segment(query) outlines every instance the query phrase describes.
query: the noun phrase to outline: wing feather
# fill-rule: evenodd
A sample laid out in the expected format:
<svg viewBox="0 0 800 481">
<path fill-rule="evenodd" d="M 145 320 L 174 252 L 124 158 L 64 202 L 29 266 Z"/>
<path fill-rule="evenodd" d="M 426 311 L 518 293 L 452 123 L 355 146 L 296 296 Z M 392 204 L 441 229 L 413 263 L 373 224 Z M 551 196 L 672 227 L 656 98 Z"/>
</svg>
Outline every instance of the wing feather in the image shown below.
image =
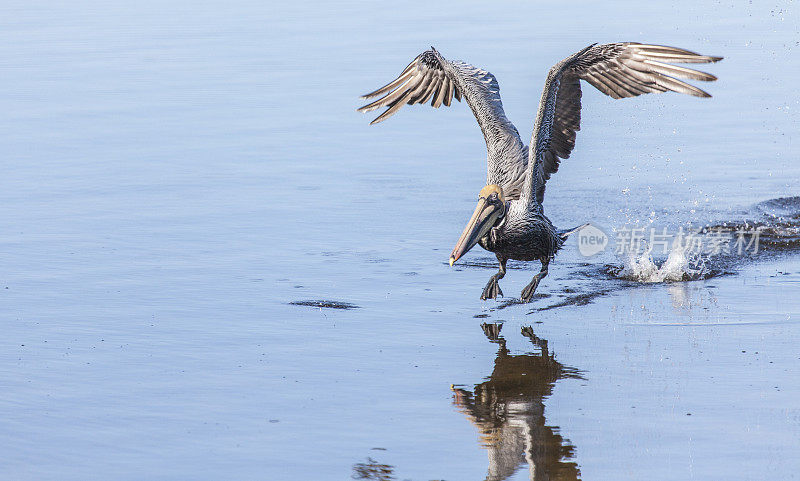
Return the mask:
<svg viewBox="0 0 800 481">
<path fill-rule="evenodd" d="M 406 104 L 413 95 L 415 90 L 406 90 L 402 96 L 390 104 L 389 103 L 389 108 L 372 121 L 371 124 L 379 123 L 392 115 Z"/>
<path fill-rule="evenodd" d="M 358 112 L 367 112 L 382 108 L 387 108 L 370 123 L 378 123 L 392 116 L 405 105 L 430 102 L 431 107 L 450 106 L 454 98 L 459 101 L 464 98 L 472 111 L 483 133 L 487 146 L 487 183 L 500 185 L 509 199 L 519 198 L 524 183 L 527 161 L 525 149 L 517 130 L 505 115 L 499 93 L 499 86 L 494 76 L 489 72 L 462 62 L 448 60 L 432 47 L 418 56 L 393 80 L 382 87 L 363 96 L 364 99 L 378 97 L 377 99 L 359 108 Z"/>
<path fill-rule="evenodd" d="M 584 80 L 605 94 L 617 99 L 652 93 L 671 91 L 701 97 L 711 97 L 708 93 L 682 80 L 714 81 L 717 77 L 708 73 L 668 63 L 710 63 L 720 61 L 721 57 L 707 56 L 675 47 L 634 43 L 614 43 L 601 45 L 591 45 L 555 65 L 549 72 L 540 104 L 529 150 L 528 170 L 523 194 L 531 203 L 542 204 L 546 182 L 558 169 L 561 159 L 568 158 L 574 146 L 576 133 L 580 128 L 580 80 Z"/>
<path fill-rule="evenodd" d="M 361 97 L 364 99 L 372 98 L 394 89 L 409 79 L 414 73 L 410 71 L 404 71 L 400 76 L 388 84 L 374 91 L 364 95 Z"/>
<path fill-rule="evenodd" d="M 455 89 L 454 88 L 449 78 L 446 83 L 446 93 L 444 101 L 445 106 L 450 106 L 453 98 L 453 93 Z"/>
<path fill-rule="evenodd" d="M 442 104 L 446 95 L 447 91 L 447 82 L 446 76 L 442 78 L 441 83 L 438 87 L 438 92 L 432 105 L 435 108 L 439 108 Z"/>
<path fill-rule="evenodd" d="M 419 103 L 421 98 L 433 82 L 431 81 L 433 76 L 433 70 L 424 74 L 421 79 L 419 84 L 414 91 L 414 93 L 408 103 L 410 105 L 414 104 Z"/>
</svg>

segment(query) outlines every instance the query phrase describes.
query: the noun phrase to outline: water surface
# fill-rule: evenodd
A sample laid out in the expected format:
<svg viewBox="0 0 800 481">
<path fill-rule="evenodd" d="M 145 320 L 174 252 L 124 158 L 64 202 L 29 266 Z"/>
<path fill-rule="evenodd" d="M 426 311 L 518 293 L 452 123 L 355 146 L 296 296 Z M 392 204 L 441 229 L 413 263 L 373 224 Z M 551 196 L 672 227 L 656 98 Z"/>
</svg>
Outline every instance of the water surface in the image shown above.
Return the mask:
<svg viewBox="0 0 800 481">
<path fill-rule="evenodd" d="M 381 7 L 371 3 L 145 2 L 62 4 L 7 1 L 0 9 L 2 179 L 0 183 L 0 319 L 4 333 L 0 357 L 0 473 L 6 479 L 347 479 L 352 476 L 405 479 L 792 479 L 800 469 L 799 258 L 795 248 L 798 206 L 799 185 L 797 72 L 800 25 L 794 3 L 560 4 L 410 3 Z M 485 180 L 484 145 L 472 115 L 462 103 L 449 109 L 407 108 L 376 128 L 356 110 L 359 95 L 387 82 L 428 45 L 492 71 L 499 80 L 507 113 L 527 141 L 545 73 L 552 64 L 590 43 L 621 40 L 669 44 L 727 58 L 707 68 L 721 79 L 707 87 L 713 100 L 661 94 L 616 102 L 585 86 L 582 124 L 575 153 L 548 183 L 545 211 L 560 228 L 590 221 L 612 232 L 626 225 L 692 226 L 737 225 L 756 219 L 790 244 L 766 246 L 760 255 L 720 261 L 719 274 L 691 282 L 647 283 L 613 274 L 624 263 L 610 252 L 586 260 L 571 242 L 558 256 L 532 304 L 510 302 L 535 273 L 516 263 L 501 284 L 508 298 L 482 303 L 477 297 L 495 268 L 492 256 L 477 249 L 451 269 L 446 260 Z"/>
</svg>

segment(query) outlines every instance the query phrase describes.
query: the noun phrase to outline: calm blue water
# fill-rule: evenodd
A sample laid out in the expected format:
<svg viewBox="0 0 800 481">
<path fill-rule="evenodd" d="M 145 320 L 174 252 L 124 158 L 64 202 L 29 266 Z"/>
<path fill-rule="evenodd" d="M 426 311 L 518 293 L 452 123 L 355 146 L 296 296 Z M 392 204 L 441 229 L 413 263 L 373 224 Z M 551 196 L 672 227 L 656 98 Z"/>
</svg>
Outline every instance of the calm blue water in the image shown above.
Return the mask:
<svg viewBox="0 0 800 481">
<path fill-rule="evenodd" d="M 341 480 L 382 469 L 398 479 L 529 479 L 793 479 L 800 468 L 800 349 L 800 259 L 794 250 L 775 250 L 706 281 L 638 285 L 605 275 L 604 265 L 618 263 L 611 253 L 586 261 L 572 243 L 557 258 L 533 305 L 523 306 L 477 299 L 493 268 L 469 267 L 494 258 L 476 248 L 455 270 L 446 261 L 485 180 L 484 144 L 472 115 L 463 103 L 447 109 L 409 108 L 375 128 L 357 111 L 359 95 L 386 83 L 427 46 L 491 70 L 499 80 L 507 114 L 527 141 L 545 73 L 552 64 L 590 43 L 629 40 L 673 45 L 727 58 L 707 68 L 721 79 L 707 86 L 713 100 L 664 94 L 616 102 L 585 86 L 582 124 L 575 153 L 549 182 L 545 207 L 554 224 L 565 228 L 589 221 L 612 230 L 628 224 L 694 225 L 745 219 L 759 201 L 800 195 L 798 61 L 800 21 L 795 3 L 681 2 L 674 4 L 429 4 L 209 2 L 89 2 L 71 5 L 42 2 L 4 2 L 0 7 L 0 168 L 0 388 L 0 478 L 21 480 L 194 479 Z M 533 272 L 513 268 L 501 285 L 508 296 L 517 296 Z M 317 300 L 351 303 L 359 308 L 347 310 L 292 305 Z M 503 324 L 500 335 L 485 336 L 481 323 Z M 531 325 L 538 345 L 520 332 Z"/>
</svg>

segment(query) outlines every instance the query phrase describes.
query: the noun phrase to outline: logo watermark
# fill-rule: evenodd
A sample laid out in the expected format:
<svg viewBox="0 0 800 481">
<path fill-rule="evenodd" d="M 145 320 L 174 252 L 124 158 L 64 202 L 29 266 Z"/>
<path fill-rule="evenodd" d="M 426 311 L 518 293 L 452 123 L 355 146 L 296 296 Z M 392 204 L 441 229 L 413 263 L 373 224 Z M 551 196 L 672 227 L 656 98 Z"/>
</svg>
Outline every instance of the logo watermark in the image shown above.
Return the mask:
<svg viewBox="0 0 800 481">
<path fill-rule="evenodd" d="M 703 256 L 710 257 L 722 254 L 735 255 L 754 255 L 758 253 L 761 228 L 754 227 L 733 229 L 715 228 L 704 230 L 691 230 L 681 227 L 671 232 L 666 228 L 625 226 L 614 230 L 614 253 L 618 255 L 662 254 L 667 255 L 678 250 L 689 256 Z M 599 227 L 593 224 L 589 224 L 576 233 L 578 248 L 581 255 L 588 257 L 604 252 L 609 244 L 609 236 Z"/>
<path fill-rule="evenodd" d="M 603 252 L 607 246 L 609 241 L 608 236 L 599 228 L 591 224 L 590 224 L 578 231 L 577 236 L 579 252 L 585 257 L 589 257 L 596 254 Z"/>
</svg>

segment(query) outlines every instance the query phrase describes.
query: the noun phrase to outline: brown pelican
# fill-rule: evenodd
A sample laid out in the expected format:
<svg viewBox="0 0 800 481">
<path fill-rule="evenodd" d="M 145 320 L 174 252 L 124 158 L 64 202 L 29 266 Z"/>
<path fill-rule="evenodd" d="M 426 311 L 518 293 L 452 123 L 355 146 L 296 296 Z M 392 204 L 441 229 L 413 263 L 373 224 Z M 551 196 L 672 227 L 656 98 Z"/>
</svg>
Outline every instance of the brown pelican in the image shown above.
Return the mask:
<svg viewBox="0 0 800 481">
<path fill-rule="evenodd" d="M 450 256 L 450 266 L 477 244 L 496 255 L 499 262 L 499 272 L 491 277 L 480 298 L 495 298 L 502 293 L 497 282 L 506 274 L 506 264 L 509 259 L 526 261 L 539 260 L 543 266 L 521 293 L 521 300 L 527 301 L 531 299 L 539 283 L 548 273 L 548 265 L 569 234 L 580 228 L 559 232 L 544 214 L 542 205 L 546 182 L 558 169 L 560 160 L 568 158 L 575 144 L 576 132 L 580 128 L 581 94 L 580 80 L 584 80 L 605 94 L 617 99 L 655 92 L 673 91 L 700 97 L 711 97 L 708 93 L 678 78 L 706 81 L 717 80 L 714 75 L 669 63 L 706 63 L 719 61 L 721 57 L 706 56 L 674 47 L 625 42 L 589 46 L 557 63 L 549 71 L 540 102 L 529 147 L 524 145 L 516 128 L 505 116 L 496 79 L 491 73 L 463 62 L 447 60 L 433 47 L 416 57 L 394 80 L 362 98 L 382 97 L 358 109 L 361 113 L 387 107 L 371 124 L 381 122 L 397 112 L 403 105 L 430 102 L 433 107 L 451 104 L 453 97 L 460 101 L 463 96 L 480 125 L 487 147 L 487 185 L 480 190 L 478 204 Z"/>
</svg>

